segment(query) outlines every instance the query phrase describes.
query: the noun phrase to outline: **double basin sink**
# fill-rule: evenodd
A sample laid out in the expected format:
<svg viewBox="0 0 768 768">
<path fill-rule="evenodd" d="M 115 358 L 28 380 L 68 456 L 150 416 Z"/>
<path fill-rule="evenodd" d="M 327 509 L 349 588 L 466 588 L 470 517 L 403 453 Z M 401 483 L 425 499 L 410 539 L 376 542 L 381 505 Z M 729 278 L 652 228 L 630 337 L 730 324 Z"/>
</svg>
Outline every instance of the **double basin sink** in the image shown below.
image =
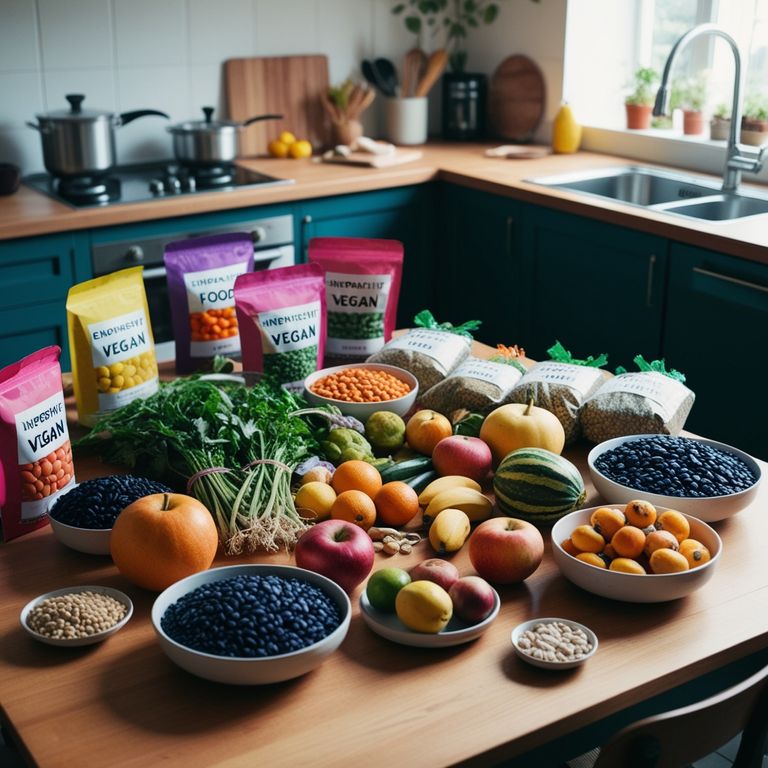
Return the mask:
<svg viewBox="0 0 768 768">
<path fill-rule="evenodd" d="M 556 188 L 626 203 L 654 211 L 670 213 L 710 221 L 726 221 L 768 213 L 768 198 L 738 193 L 723 193 L 719 186 L 702 180 L 652 168 L 630 166 L 595 170 L 572 174 L 534 178 L 526 181 Z"/>
</svg>

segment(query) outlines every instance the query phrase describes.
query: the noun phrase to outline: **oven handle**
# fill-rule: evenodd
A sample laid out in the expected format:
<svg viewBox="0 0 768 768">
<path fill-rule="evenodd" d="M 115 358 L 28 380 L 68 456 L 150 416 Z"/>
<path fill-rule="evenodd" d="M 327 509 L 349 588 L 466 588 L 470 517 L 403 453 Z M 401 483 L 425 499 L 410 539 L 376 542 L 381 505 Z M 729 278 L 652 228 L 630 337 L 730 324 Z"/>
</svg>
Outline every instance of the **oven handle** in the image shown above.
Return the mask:
<svg viewBox="0 0 768 768">
<path fill-rule="evenodd" d="M 146 280 L 164 277 L 166 276 L 166 271 L 165 267 L 157 267 L 155 268 L 144 268 L 142 275 L 144 280 Z"/>
<path fill-rule="evenodd" d="M 284 254 L 281 248 L 274 248 L 259 250 L 255 250 L 254 255 L 254 264 L 259 264 L 271 262 L 279 258 Z"/>
</svg>

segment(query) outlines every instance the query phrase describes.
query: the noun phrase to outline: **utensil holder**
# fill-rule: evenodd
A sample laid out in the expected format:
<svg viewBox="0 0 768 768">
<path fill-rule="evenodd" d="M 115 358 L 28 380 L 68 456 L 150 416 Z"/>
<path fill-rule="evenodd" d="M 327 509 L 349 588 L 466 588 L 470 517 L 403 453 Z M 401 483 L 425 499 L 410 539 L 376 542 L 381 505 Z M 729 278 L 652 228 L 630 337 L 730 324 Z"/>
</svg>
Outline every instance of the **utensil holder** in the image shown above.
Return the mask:
<svg viewBox="0 0 768 768">
<path fill-rule="evenodd" d="M 388 98 L 384 100 L 385 138 L 397 145 L 417 145 L 425 143 L 427 139 L 428 119 L 428 97 L 411 97 L 409 98 Z"/>
</svg>

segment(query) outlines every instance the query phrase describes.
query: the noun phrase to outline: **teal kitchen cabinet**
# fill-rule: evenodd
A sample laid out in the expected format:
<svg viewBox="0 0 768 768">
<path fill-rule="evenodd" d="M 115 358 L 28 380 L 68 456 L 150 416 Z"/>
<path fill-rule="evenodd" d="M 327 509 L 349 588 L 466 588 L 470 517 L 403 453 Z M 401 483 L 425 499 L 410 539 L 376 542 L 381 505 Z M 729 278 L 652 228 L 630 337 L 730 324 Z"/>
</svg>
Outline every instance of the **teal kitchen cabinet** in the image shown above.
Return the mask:
<svg viewBox="0 0 768 768">
<path fill-rule="evenodd" d="M 47 345 L 57 344 L 62 347 L 62 369 L 70 369 L 67 339 L 65 303 L 67 292 L 72 285 L 91 276 L 87 235 L 79 232 L 9 240 L 0 242 L 0 342 L 0 367 L 7 365 Z"/>
<path fill-rule="evenodd" d="M 611 369 L 620 364 L 630 367 L 634 356 L 639 353 L 649 360 L 660 358 L 668 245 L 665 239 L 644 233 L 535 206 L 526 206 L 520 218 L 523 279 L 510 294 L 523 305 L 523 332 L 520 342 L 532 358 L 544 359 L 548 347 L 557 339 L 578 358 L 607 353 Z"/>
<path fill-rule="evenodd" d="M 306 261 L 310 240 L 315 237 L 347 237 L 392 239 L 401 241 L 404 246 L 403 277 L 398 305 L 397 327 L 411 327 L 415 312 L 434 306 L 434 273 L 432 257 L 433 185 L 428 184 L 309 200 L 296 203 L 299 231 L 299 253 L 296 260 Z"/>
<path fill-rule="evenodd" d="M 442 239 L 436 270 L 437 291 L 435 314 L 438 319 L 458 324 L 474 319 L 483 321 L 481 327 L 473 334 L 476 339 L 490 345 L 522 343 L 519 310 L 515 297 L 520 267 L 517 241 L 520 205 L 511 199 L 468 188 L 443 184 L 439 189 L 436 231 Z"/>
<path fill-rule="evenodd" d="M 768 459 L 768 404 L 764 387 L 768 379 L 768 266 L 680 244 L 672 244 L 663 351 L 668 363 L 686 374 L 687 384 L 697 395 L 685 428 L 737 447 L 763 459 Z"/>
</svg>

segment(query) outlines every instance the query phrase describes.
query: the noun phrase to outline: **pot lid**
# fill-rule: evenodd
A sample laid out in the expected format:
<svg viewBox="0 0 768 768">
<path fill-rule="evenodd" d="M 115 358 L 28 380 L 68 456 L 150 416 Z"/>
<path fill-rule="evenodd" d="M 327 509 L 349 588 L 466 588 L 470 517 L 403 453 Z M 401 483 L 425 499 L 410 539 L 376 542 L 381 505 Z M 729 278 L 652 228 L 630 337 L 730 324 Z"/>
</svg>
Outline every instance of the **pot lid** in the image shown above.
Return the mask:
<svg viewBox="0 0 768 768">
<path fill-rule="evenodd" d="M 240 122 L 223 120 L 213 120 L 214 107 L 207 106 L 202 108 L 204 115 L 204 119 L 196 121 L 186 121 L 169 127 L 169 132 L 211 132 L 235 130 L 242 125 Z"/>
<path fill-rule="evenodd" d="M 69 94 L 65 96 L 70 105 L 69 109 L 54 110 L 37 116 L 40 119 L 44 119 L 67 120 L 75 122 L 91 121 L 111 119 L 115 114 L 110 111 L 91 109 L 83 109 L 82 104 L 86 97 L 81 94 Z"/>
</svg>

